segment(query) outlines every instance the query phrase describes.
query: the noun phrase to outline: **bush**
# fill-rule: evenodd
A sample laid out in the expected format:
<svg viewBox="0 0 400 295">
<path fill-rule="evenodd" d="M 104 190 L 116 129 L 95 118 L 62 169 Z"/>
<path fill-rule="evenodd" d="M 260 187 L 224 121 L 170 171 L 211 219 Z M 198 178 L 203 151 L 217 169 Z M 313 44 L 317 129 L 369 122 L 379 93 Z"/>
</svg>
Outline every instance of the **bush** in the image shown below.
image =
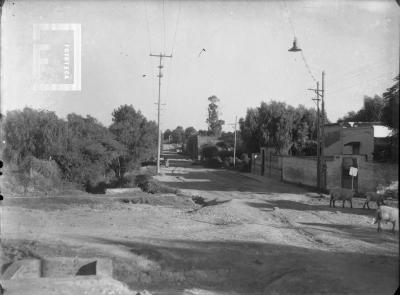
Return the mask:
<svg viewBox="0 0 400 295">
<path fill-rule="evenodd" d="M 214 168 L 222 168 L 223 164 L 223 162 L 220 157 L 216 156 L 217 157 L 214 157 L 210 159 L 208 159 L 206 163 L 207 167 Z"/>
</svg>

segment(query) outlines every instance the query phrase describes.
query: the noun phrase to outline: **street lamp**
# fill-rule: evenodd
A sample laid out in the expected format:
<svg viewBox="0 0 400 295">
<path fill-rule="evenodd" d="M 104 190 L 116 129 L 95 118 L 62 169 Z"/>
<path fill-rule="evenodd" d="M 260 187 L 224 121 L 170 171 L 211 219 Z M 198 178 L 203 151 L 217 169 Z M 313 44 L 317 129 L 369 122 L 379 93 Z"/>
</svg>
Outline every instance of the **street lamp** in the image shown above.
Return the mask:
<svg viewBox="0 0 400 295">
<path fill-rule="evenodd" d="M 288 51 L 292 52 L 296 52 L 301 51 L 303 50 L 299 48 L 297 46 L 297 40 L 295 37 L 293 43 L 292 49 L 291 47 Z"/>
</svg>

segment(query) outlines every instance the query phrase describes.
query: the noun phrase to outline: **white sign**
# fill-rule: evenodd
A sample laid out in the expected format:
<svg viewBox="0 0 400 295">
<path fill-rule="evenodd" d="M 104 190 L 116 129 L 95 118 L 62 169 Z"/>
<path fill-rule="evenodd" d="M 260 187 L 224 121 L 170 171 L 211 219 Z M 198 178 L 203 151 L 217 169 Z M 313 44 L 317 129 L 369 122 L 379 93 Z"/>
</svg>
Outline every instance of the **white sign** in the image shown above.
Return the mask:
<svg viewBox="0 0 400 295">
<path fill-rule="evenodd" d="M 81 91 L 81 24 L 33 24 L 33 76 L 34 80 L 33 89 L 36 91 Z"/>
<path fill-rule="evenodd" d="M 354 167 L 350 167 L 349 175 L 354 177 L 357 176 L 358 170 L 358 169 Z"/>
</svg>

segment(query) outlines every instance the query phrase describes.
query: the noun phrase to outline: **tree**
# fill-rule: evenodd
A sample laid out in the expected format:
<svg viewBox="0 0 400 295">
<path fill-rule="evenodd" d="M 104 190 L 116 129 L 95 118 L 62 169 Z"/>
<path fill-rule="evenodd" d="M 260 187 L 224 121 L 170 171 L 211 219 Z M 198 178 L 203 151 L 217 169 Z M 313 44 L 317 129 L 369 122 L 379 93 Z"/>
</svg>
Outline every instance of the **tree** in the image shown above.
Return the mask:
<svg viewBox="0 0 400 295">
<path fill-rule="evenodd" d="M 214 95 L 208 98 L 209 102 L 208 109 L 208 117 L 206 121 L 208 125 L 208 129 L 211 133 L 213 135 L 218 137 L 220 136 L 222 131 L 222 127 L 225 123 L 224 121 L 219 119 L 219 111 L 217 103 L 219 102 L 219 99 Z"/>
<path fill-rule="evenodd" d="M 36 110 L 25 107 L 22 111 L 18 110 L 8 112 L 5 121 L 4 128 L 6 144 L 5 155 L 8 159 L 18 163 L 27 156 L 32 156 L 41 159 L 47 159 L 52 155 L 65 148 L 65 124 L 55 113 L 44 110 Z"/>
<path fill-rule="evenodd" d="M 127 149 L 127 154 L 121 157 L 120 160 L 123 172 L 129 169 L 129 167 L 138 166 L 140 162 L 155 156 L 157 153 L 157 124 L 153 121 L 149 121 L 143 116 L 141 112 L 134 109 L 132 105 L 123 105 L 114 110 L 112 114 L 112 118 L 113 122 L 109 128 L 112 133 L 116 136 L 117 141 L 121 143 Z"/>
<path fill-rule="evenodd" d="M 172 138 L 172 143 L 181 144 L 183 143 L 184 139 L 184 130 L 182 126 L 178 126 L 173 130 L 171 134 Z"/>
<path fill-rule="evenodd" d="M 185 141 L 190 137 L 197 134 L 197 132 L 195 128 L 193 127 L 187 127 L 184 132 L 184 139 Z"/>
<path fill-rule="evenodd" d="M 248 108 L 245 119 L 241 118 L 239 122 L 242 139 L 248 152 L 258 152 L 261 145 L 274 148 L 277 154 L 288 154 L 291 149 L 297 150 L 299 154 L 308 154 L 313 150 L 311 147 L 316 138 L 316 111 L 313 109 L 308 109 L 301 105 L 296 108 L 281 102 L 272 101 L 268 103 L 262 102 L 258 108 Z"/>
<path fill-rule="evenodd" d="M 163 134 L 163 138 L 165 141 L 169 141 L 170 139 L 171 134 L 172 136 L 172 131 L 170 129 L 166 129 L 168 130 L 165 130 Z"/>
<path fill-rule="evenodd" d="M 258 152 L 262 143 L 263 145 L 262 138 L 259 120 L 260 120 L 259 115 L 258 108 L 248 108 L 246 114 L 245 118 L 240 118 L 239 123 L 240 128 L 241 136 L 245 144 L 246 150 L 251 153 Z"/>
<path fill-rule="evenodd" d="M 383 110 L 385 103 L 384 99 L 376 94 L 374 97 L 364 96 L 364 102 L 363 106 L 360 110 L 356 112 L 352 111 L 350 112 L 342 118 L 337 121 L 352 122 L 380 122 L 383 118 Z"/>
<path fill-rule="evenodd" d="M 386 92 L 383 93 L 384 105 L 382 112 L 382 122 L 386 125 L 394 130 L 396 134 L 398 134 L 399 124 L 399 82 L 400 74 L 394 79 L 395 83 L 392 87 L 388 88 Z"/>
</svg>

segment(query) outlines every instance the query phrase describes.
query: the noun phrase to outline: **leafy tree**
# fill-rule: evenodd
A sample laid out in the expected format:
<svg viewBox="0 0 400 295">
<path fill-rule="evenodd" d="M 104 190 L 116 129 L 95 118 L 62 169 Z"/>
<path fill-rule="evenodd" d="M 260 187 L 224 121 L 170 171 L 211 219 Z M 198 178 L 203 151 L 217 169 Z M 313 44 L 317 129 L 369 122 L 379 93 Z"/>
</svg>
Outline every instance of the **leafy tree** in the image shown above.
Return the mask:
<svg viewBox="0 0 400 295">
<path fill-rule="evenodd" d="M 101 181 L 106 180 L 107 174 L 113 170 L 118 174 L 114 169 L 115 162 L 117 161 L 120 156 L 126 153 L 125 148 L 115 140 L 114 135 L 96 119 L 90 116 L 83 117 L 76 114 L 70 114 L 67 116 L 66 131 L 67 143 L 65 151 L 54 156 L 55 160 L 59 165 L 67 179 L 79 183 L 94 185 Z"/>
<path fill-rule="evenodd" d="M 248 108 L 245 119 L 241 118 L 239 122 L 241 133 L 241 137 L 248 152 L 255 152 L 259 151 L 260 146 L 267 146 L 275 148 L 277 154 L 288 154 L 290 149 L 295 149 L 300 154 L 309 154 L 312 150 L 309 145 L 316 140 L 316 119 L 317 115 L 315 109 L 308 109 L 301 105 L 296 108 L 287 105 L 281 102 L 272 101 L 268 103 L 262 102 L 258 108 Z"/>
<path fill-rule="evenodd" d="M 261 131 L 260 126 L 260 121 L 259 112 L 258 108 L 248 108 L 246 114 L 245 118 L 240 118 L 239 123 L 242 138 L 245 144 L 247 151 L 251 153 L 258 152 L 261 145 L 263 144 Z"/>
<path fill-rule="evenodd" d="M 357 112 L 351 111 L 341 119 L 337 121 L 352 122 L 380 122 L 383 118 L 383 110 L 385 103 L 384 99 L 376 94 L 374 97 L 364 96 L 364 104 L 362 108 Z"/>
<path fill-rule="evenodd" d="M 172 137 L 172 143 L 182 144 L 184 140 L 184 130 L 182 126 L 179 126 L 173 130 L 171 135 Z"/>
<path fill-rule="evenodd" d="M 132 105 L 123 105 L 114 110 L 112 114 L 112 118 L 113 122 L 109 128 L 112 133 L 116 136 L 117 141 L 125 147 L 127 151 L 125 155 L 118 157 L 121 165 L 122 174 L 131 167 L 138 166 L 140 162 L 155 156 L 157 152 L 157 124 L 153 121 L 149 121 L 143 116 L 141 112 L 134 109 Z"/>
<path fill-rule="evenodd" d="M 196 135 L 197 133 L 196 129 L 193 127 L 187 127 L 184 132 L 184 139 L 186 140 L 191 136 Z"/>
<path fill-rule="evenodd" d="M 208 98 L 209 102 L 208 109 L 208 117 L 206 121 L 208 125 L 208 129 L 211 133 L 213 135 L 218 137 L 220 136 L 222 131 L 222 127 L 225 123 L 224 121 L 219 119 L 219 112 L 218 105 L 219 99 L 214 95 Z"/>
<path fill-rule="evenodd" d="M 400 74 L 394 79 L 395 83 L 392 87 L 388 88 L 386 92 L 383 93 L 384 102 L 384 106 L 382 112 L 382 122 L 394 130 L 396 134 L 398 134 L 399 124 L 399 80 Z"/>
<path fill-rule="evenodd" d="M 111 167 L 113 162 L 118 155 L 124 152 L 123 147 L 116 142 L 110 132 L 95 119 L 89 116 L 85 118 L 75 114 L 69 114 L 66 121 L 58 118 L 54 112 L 25 108 L 21 111 L 17 110 L 7 113 L 5 128 L 6 147 L 5 152 L 7 159 L 26 172 L 30 167 L 32 163 L 41 163 L 46 166 L 46 161 L 54 160 L 60 169 L 63 178 L 80 184 L 93 183 L 105 178 Z"/>
<path fill-rule="evenodd" d="M 171 134 L 172 136 L 172 131 L 170 129 L 166 129 L 168 130 L 165 130 L 163 134 L 163 138 L 165 141 L 169 141 Z"/>
<path fill-rule="evenodd" d="M 38 111 L 30 108 L 24 108 L 22 111 L 18 110 L 8 112 L 6 118 L 4 126 L 6 144 L 5 155 L 7 159 L 18 163 L 26 157 L 31 156 L 41 159 L 48 159 L 53 154 L 63 149 L 65 145 L 64 126 L 64 122 L 57 117 L 55 113 L 43 110 Z"/>
</svg>

